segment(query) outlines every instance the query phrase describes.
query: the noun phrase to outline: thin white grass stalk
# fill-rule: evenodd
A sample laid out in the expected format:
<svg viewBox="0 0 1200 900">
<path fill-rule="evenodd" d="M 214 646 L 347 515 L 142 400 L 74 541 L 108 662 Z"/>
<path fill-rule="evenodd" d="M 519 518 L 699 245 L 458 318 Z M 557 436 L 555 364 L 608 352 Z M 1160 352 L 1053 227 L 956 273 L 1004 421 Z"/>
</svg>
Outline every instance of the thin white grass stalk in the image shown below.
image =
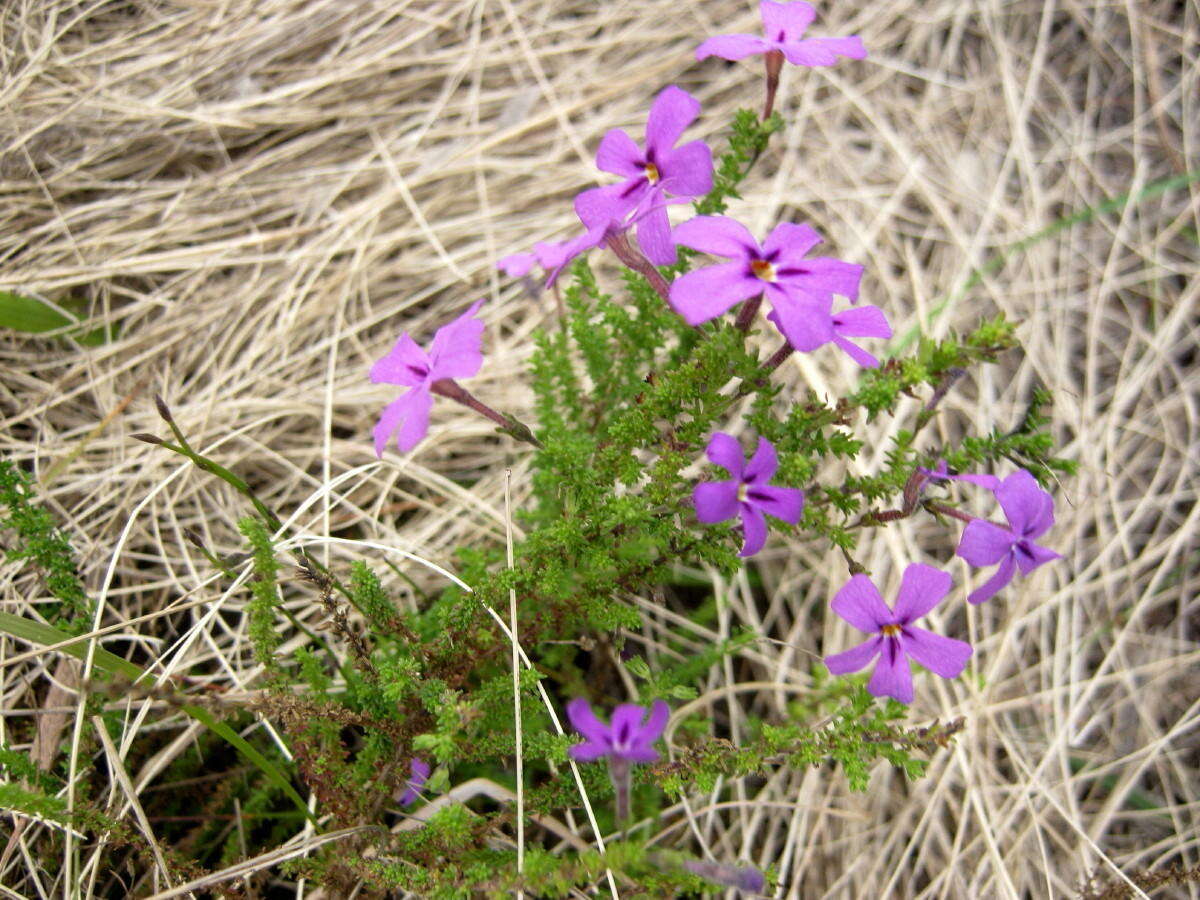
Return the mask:
<svg viewBox="0 0 1200 900">
<path fill-rule="evenodd" d="M 324 844 L 367 831 L 377 830 L 379 826 L 356 826 L 316 836 L 294 847 L 283 847 L 233 865 L 223 870 L 206 875 L 180 886 L 153 895 L 146 900 L 166 900 L 232 880 L 244 878 L 249 875 L 280 864 L 285 861 L 306 855 Z"/>
<path fill-rule="evenodd" d="M 521 712 L 520 667 L 518 648 L 517 599 L 514 587 L 509 589 L 510 638 L 512 651 L 512 670 L 515 737 L 517 870 L 518 876 L 523 875 L 524 857 L 524 803 L 523 780 L 523 732 Z M 506 548 L 507 564 L 510 571 L 514 568 L 513 538 L 511 528 L 511 505 L 510 498 L 511 468 L 505 469 L 504 493 L 506 526 Z M 517 889 L 518 898 L 524 898 L 523 890 Z"/>
<path fill-rule="evenodd" d="M 115 574 L 117 562 L 141 512 L 153 498 L 186 471 L 190 464 L 184 464 L 159 482 L 130 512 L 110 557 L 97 598 L 92 627 L 93 632 L 99 631 L 107 601 L 107 593 Z M 78 758 L 85 717 L 82 713 L 86 700 L 86 683 L 91 676 L 97 640 L 93 639 L 88 642 L 83 667 L 80 676 L 79 706 L 74 725 L 68 759 L 67 804 L 68 815 L 74 813 L 75 787 L 78 776 Z M 63 896 L 69 900 L 78 896 L 79 879 L 75 878 L 77 848 L 74 831 L 68 830 L 64 841 L 63 860 Z M 98 859 L 105 843 L 102 837 L 93 852 L 93 859 Z"/>
<path fill-rule="evenodd" d="M 128 803 L 147 842 L 150 846 L 155 862 L 160 870 L 162 879 L 167 889 L 172 887 L 169 870 L 151 826 L 127 772 L 120 754 L 107 731 L 102 716 L 92 716 L 92 723 L 99 737 L 108 759 L 108 765 L 118 784 L 124 792 Z"/>
</svg>

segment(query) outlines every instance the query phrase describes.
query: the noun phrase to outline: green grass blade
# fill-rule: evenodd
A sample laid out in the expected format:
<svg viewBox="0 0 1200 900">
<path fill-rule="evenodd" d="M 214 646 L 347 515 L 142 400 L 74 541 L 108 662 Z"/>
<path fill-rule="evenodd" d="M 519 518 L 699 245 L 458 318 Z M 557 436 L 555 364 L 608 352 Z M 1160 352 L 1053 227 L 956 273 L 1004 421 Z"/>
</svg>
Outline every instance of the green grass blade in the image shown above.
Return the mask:
<svg viewBox="0 0 1200 900">
<path fill-rule="evenodd" d="M 284 792 L 307 818 L 316 821 L 304 800 L 294 788 L 283 772 L 225 723 L 220 721 L 207 710 L 199 707 L 184 705 L 181 709 L 193 719 L 216 733 L 237 750 L 274 785 Z M 27 642 L 44 646 L 66 644 L 55 649 L 81 660 L 87 656 L 86 635 L 76 638 L 51 626 L 9 613 L 0 612 L 0 631 Z M 93 664 L 99 671 L 112 675 L 117 675 L 136 681 L 146 674 L 142 668 L 98 646 L 93 653 Z"/>
<path fill-rule="evenodd" d="M 78 325 L 80 320 L 72 313 L 62 311 L 39 299 L 5 291 L 0 291 L 0 327 L 31 334 L 37 334 Z M 91 347 L 103 344 L 108 338 L 105 327 L 86 332 L 77 328 L 65 333 L 82 345 Z"/>
</svg>

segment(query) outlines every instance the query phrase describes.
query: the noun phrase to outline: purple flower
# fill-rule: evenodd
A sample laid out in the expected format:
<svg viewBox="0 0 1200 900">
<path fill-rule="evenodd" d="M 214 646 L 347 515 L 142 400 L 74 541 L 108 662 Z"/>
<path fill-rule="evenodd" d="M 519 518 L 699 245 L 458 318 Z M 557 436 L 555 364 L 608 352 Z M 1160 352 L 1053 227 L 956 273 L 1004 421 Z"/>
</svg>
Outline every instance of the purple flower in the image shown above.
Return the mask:
<svg viewBox="0 0 1200 900">
<path fill-rule="evenodd" d="M 766 880 L 761 871 L 751 866 L 736 866 L 714 862 L 697 860 L 685 860 L 682 864 L 686 870 L 704 879 L 729 887 L 754 894 L 760 894 L 765 890 Z"/>
<path fill-rule="evenodd" d="M 803 33 L 815 18 L 815 9 L 807 2 L 781 3 L 764 0 L 759 5 L 764 28 L 764 37 L 742 34 L 723 35 L 710 38 L 702 43 L 695 52 L 697 61 L 714 55 L 729 60 L 739 60 L 750 55 L 779 52 L 792 64 L 814 67 L 835 65 L 838 56 L 859 59 L 866 58 L 867 52 L 859 37 L 800 39 Z"/>
<path fill-rule="evenodd" d="M 791 524 L 798 523 L 803 508 L 804 492 L 796 488 L 774 487 L 768 484 L 778 467 L 777 455 L 771 442 L 761 436 L 751 461 L 743 467 L 743 453 L 736 439 L 725 433 L 717 432 L 710 439 L 706 453 L 712 462 L 727 469 L 732 479 L 721 482 L 703 482 L 696 486 L 693 499 L 698 520 L 705 523 L 719 522 L 740 514 L 744 535 L 744 543 L 739 555 L 745 557 L 755 554 L 763 547 L 767 534 L 766 513 Z"/>
<path fill-rule="evenodd" d="M 570 755 L 577 761 L 593 761 L 607 756 L 611 761 L 636 762 L 655 762 L 660 756 L 652 746 L 660 737 L 669 717 L 670 709 L 664 701 L 656 700 L 649 709 L 633 704 L 619 704 L 613 713 L 611 726 L 603 723 L 595 716 L 586 698 L 577 698 L 566 705 L 570 722 L 585 739 L 584 743 L 574 745 L 569 750 Z"/>
<path fill-rule="evenodd" d="M 780 223 L 760 246 L 745 227 L 727 216 L 698 216 L 674 228 L 674 242 L 712 255 L 730 258 L 730 262 L 698 269 L 675 279 L 670 288 L 670 304 L 691 326 L 709 321 L 739 302 L 765 295 L 774 308 L 774 320 L 795 350 L 811 351 L 836 338 L 834 319 L 830 314 L 834 293 L 856 299 L 864 267 L 828 257 L 804 258 L 822 239 L 811 226 Z M 842 326 L 842 334 L 857 335 L 864 325 L 853 316 Z M 866 324 L 873 333 L 878 329 Z"/>
<path fill-rule="evenodd" d="M 1054 524 L 1052 496 L 1038 486 L 1036 479 L 1027 471 L 1022 469 L 1009 476 L 994 489 L 994 493 L 1008 521 L 1008 529 L 981 519 L 972 520 L 964 530 L 956 554 L 974 566 L 987 566 L 999 563 L 999 568 L 991 578 L 968 596 L 969 603 L 981 603 L 991 598 L 1012 580 L 1018 568 L 1025 576 L 1046 562 L 1060 558 L 1059 554 L 1033 542 Z"/>
<path fill-rule="evenodd" d="M 427 352 L 417 345 L 407 333 L 402 334 L 389 353 L 374 363 L 369 374 L 370 382 L 397 384 L 411 389 L 385 407 L 373 431 L 376 454 L 380 457 L 392 436 L 398 431 L 398 446 L 402 453 L 411 450 L 427 434 L 433 390 L 439 380 L 471 377 L 478 372 L 482 364 L 481 341 L 484 323 L 479 319 L 474 318 L 484 300 L 479 300 L 453 321 L 438 329 Z"/>
<path fill-rule="evenodd" d="M 894 611 L 888 608 L 875 586 L 866 575 L 856 575 L 838 592 L 831 606 L 841 618 L 861 631 L 876 635 L 872 639 L 847 651 L 826 657 L 824 662 L 832 674 L 843 674 L 860 670 L 878 656 L 879 661 L 866 688 L 875 696 L 890 696 L 903 703 L 912 703 L 913 687 L 911 672 L 905 657 L 909 657 L 944 678 L 954 678 L 961 673 L 973 651 L 969 644 L 934 634 L 911 624 L 932 610 L 948 592 L 952 584 L 950 575 L 926 564 L 912 563 L 905 570 Z"/>
<path fill-rule="evenodd" d="M 420 790 L 425 784 L 431 772 L 429 764 L 419 757 L 414 757 L 411 762 L 410 767 L 411 778 L 406 782 L 406 789 L 399 798 L 400 806 L 407 806 L 418 799 Z"/>
<path fill-rule="evenodd" d="M 702 141 L 693 141 L 677 148 L 675 144 L 686 129 L 699 115 L 700 103 L 684 90 L 672 85 L 663 90 L 656 98 L 648 115 L 644 152 L 623 130 L 613 129 L 606 133 L 598 148 L 596 163 L 601 170 L 622 176 L 627 180 L 619 184 L 584 192 L 576 200 L 576 210 L 589 230 L 602 222 L 593 215 L 594 202 L 615 203 L 622 214 L 637 210 L 642 213 L 637 228 L 637 238 L 643 252 L 653 264 L 662 265 L 675 263 L 676 257 L 666 205 L 666 194 L 682 197 L 696 197 L 707 193 L 712 187 L 713 168 L 711 149 Z"/>
</svg>

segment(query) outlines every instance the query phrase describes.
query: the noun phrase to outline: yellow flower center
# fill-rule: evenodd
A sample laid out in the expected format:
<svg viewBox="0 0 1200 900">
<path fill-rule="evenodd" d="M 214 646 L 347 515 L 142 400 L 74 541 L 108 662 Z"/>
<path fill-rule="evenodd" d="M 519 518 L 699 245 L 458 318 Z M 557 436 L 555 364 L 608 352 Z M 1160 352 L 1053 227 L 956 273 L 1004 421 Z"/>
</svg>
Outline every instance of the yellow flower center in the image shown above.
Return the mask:
<svg viewBox="0 0 1200 900">
<path fill-rule="evenodd" d="M 739 502 L 746 502 L 747 498 L 748 488 L 747 484 L 743 483 L 738 486 L 737 493 L 737 498 Z"/>
<path fill-rule="evenodd" d="M 753 260 L 750 265 L 752 271 L 755 276 L 761 280 L 772 282 L 776 281 L 776 275 L 774 267 L 769 261 L 761 260 Z"/>
<path fill-rule="evenodd" d="M 897 637 L 901 634 L 901 630 L 900 626 L 892 624 L 882 626 L 880 630 L 883 635 L 889 637 Z"/>
<path fill-rule="evenodd" d="M 659 171 L 656 165 L 648 162 L 644 167 L 644 172 L 647 179 L 650 184 L 653 185 L 657 184 L 660 179 Z"/>
</svg>

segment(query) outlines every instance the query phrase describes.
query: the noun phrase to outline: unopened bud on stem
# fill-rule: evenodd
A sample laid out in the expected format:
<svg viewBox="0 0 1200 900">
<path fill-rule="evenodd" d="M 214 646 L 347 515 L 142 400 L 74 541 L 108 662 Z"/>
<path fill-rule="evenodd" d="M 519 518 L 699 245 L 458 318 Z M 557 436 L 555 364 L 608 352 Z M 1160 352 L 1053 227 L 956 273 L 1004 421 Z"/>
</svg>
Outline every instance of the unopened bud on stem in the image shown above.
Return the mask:
<svg viewBox="0 0 1200 900">
<path fill-rule="evenodd" d="M 162 419 L 168 423 L 173 423 L 173 417 L 169 408 L 163 399 L 160 394 L 155 394 L 155 405 L 158 413 Z"/>
</svg>

